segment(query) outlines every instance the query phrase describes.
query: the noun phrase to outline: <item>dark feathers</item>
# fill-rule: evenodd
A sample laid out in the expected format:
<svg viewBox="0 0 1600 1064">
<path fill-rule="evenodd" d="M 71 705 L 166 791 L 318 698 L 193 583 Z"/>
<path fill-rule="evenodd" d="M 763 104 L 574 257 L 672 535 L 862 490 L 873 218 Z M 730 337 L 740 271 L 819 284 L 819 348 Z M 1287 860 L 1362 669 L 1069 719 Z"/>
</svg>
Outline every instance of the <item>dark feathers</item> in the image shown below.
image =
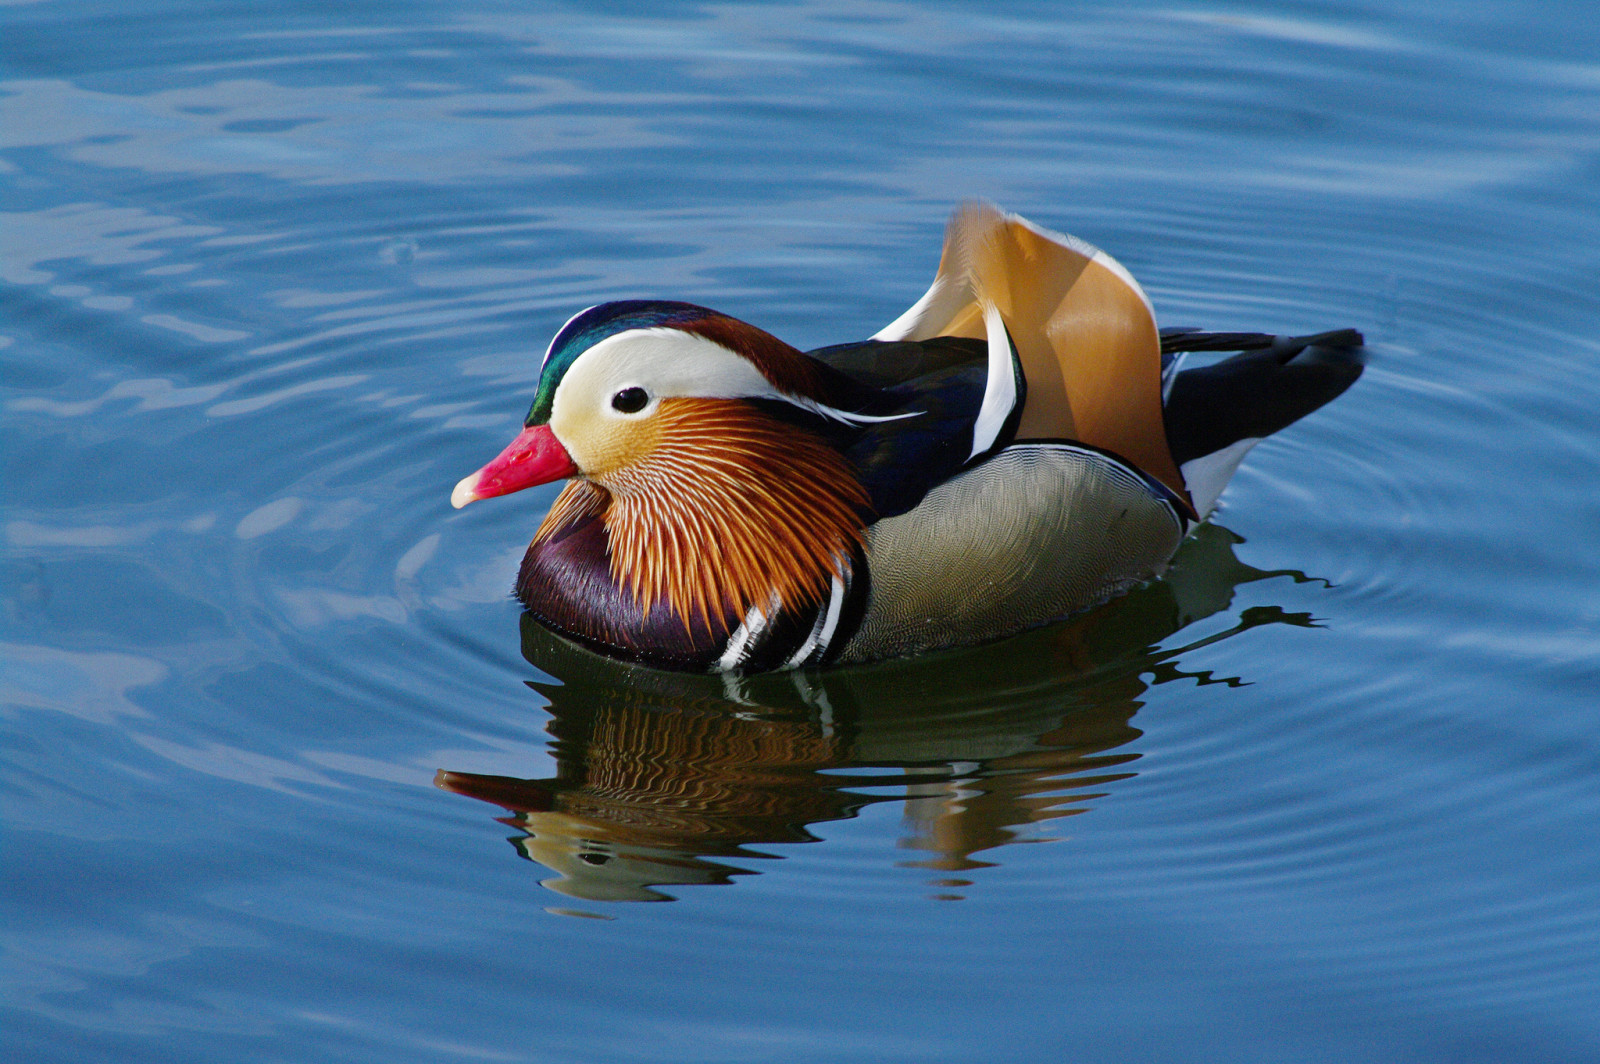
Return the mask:
<svg viewBox="0 0 1600 1064">
<path fill-rule="evenodd" d="M 1180 466 L 1244 439 L 1263 438 L 1295 422 L 1338 396 L 1359 378 L 1364 368 L 1361 334 L 1351 328 L 1308 336 L 1288 337 L 1246 333 L 1206 333 L 1190 330 L 1165 330 L 1161 336 L 1163 356 L 1200 351 L 1242 351 L 1238 355 L 1211 365 L 1189 369 L 1176 364 L 1164 405 L 1165 428 L 1174 459 Z"/>
<path fill-rule="evenodd" d="M 810 356 L 861 384 L 880 390 L 872 414 L 915 414 L 898 420 L 873 423 L 853 431 L 852 437 L 839 443 L 873 502 L 873 519 L 892 517 L 914 508 L 930 489 L 954 476 L 967 462 L 972 447 L 973 429 L 987 383 L 987 344 L 979 339 L 939 338 L 927 341 L 868 342 L 830 347 L 810 352 Z"/>
</svg>

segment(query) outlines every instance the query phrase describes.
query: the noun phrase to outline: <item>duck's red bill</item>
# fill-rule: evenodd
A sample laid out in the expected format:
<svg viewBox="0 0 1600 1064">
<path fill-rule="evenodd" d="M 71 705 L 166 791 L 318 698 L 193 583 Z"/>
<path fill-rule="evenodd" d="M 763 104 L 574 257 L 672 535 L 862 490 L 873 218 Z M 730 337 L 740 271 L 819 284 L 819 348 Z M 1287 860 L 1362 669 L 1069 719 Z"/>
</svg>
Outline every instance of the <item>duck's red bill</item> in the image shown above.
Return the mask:
<svg viewBox="0 0 1600 1064">
<path fill-rule="evenodd" d="M 457 484 L 451 496 L 451 504 L 458 509 L 475 500 L 502 495 L 573 476 L 578 472 L 570 456 L 546 424 L 525 428 L 500 455 L 477 472 L 465 478 Z"/>
</svg>

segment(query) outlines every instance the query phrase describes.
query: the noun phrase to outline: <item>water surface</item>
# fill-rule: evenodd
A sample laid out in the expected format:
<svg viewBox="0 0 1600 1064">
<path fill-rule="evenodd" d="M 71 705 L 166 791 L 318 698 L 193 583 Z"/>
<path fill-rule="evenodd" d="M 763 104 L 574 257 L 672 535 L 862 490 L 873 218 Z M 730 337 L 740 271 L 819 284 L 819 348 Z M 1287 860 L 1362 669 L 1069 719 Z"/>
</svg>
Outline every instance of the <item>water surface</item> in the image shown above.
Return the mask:
<svg viewBox="0 0 1600 1064">
<path fill-rule="evenodd" d="M 1067 12 L 1046 4 L 637 5 L 81 3 L 0 7 L 0 357 L 3 411 L 0 1047 L 29 1060 L 1047 1061 L 1078 1060 L 1590 1061 L 1600 1057 L 1600 510 L 1595 321 L 1600 318 L 1600 29 L 1581 4 L 1151 4 Z M 514 434 L 547 339 L 574 310 L 609 297 L 681 297 L 746 318 L 803 347 L 869 336 L 922 293 L 950 207 L 976 194 L 1107 248 L 1144 283 L 1163 323 L 1294 332 L 1355 325 L 1373 341 L 1366 377 L 1338 402 L 1258 448 L 1170 576 L 1094 613 L 996 646 L 864 669 L 732 681 L 651 673 L 575 652 L 520 624 L 509 581 L 553 488 L 452 512 L 448 490 Z"/>
</svg>

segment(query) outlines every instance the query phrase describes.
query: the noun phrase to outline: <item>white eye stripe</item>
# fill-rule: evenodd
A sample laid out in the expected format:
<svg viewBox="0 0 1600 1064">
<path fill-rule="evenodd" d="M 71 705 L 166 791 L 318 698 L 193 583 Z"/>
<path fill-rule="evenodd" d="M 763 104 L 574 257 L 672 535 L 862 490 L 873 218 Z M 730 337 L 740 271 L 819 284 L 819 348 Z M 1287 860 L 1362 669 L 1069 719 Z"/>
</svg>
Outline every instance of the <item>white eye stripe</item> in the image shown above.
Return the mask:
<svg viewBox="0 0 1600 1064">
<path fill-rule="evenodd" d="M 570 405 L 575 409 L 587 402 L 610 407 L 612 397 L 629 387 L 642 387 L 651 400 L 673 397 L 768 399 L 782 401 L 811 413 L 846 424 L 872 424 L 919 416 L 921 411 L 889 415 L 869 415 L 847 411 L 779 390 L 744 356 L 699 335 L 671 328 L 625 330 L 598 343 L 576 358 L 563 377 L 553 397 L 552 413 Z"/>
<path fill-rule="evenodd" d="M 736 398 L 780 395 L 748 360 L 730 350 L 700 336 L 677 329 L 655 328 L 628 330 L 606 338 L 578 356 L 564 374 L 553 398 L 553 410 L 573 402 L 609 405 L 611 396 L 627 386 L 644 388 L 653 399 L 672 397 Z"/>
</svg>

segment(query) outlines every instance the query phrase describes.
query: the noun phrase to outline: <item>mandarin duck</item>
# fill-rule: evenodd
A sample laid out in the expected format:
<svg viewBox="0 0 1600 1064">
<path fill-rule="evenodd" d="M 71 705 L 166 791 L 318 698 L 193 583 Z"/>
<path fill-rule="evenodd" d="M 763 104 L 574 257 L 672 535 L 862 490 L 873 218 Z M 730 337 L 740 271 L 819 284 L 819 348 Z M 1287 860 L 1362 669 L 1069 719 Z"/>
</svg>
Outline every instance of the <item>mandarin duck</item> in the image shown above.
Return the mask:
<svg viewBox="0 0 1600 1064">
<path fill-rule="evenodd" d="M 933 285 L 908 311 L 868 340 L 802 352 L 755 326 L 694 304 L 652 300 L 606 302 L 571 317 L 548 345 L 523 430 L 499 456 L 455 486 L 453 506 L 567 479 L 520 564 L 516 595 L 540 624 L 604 654 L 665 668 L 741 672 L 863 662 L 998 639 L 1085 610 L 1160 574 L 1184 538 L 1209 513 L 1249 447 L 1334 399 L 1362 374 L 1361 334 L 1348 329 L 1300 337 L 1158 329 L 1147 297 L 1124 267 L 1095 247 L 983 204 L 968 204 L 952 216 Z M 1186 368 L 1192 352 L 1239 352 L 1224 360 Z"/>
</svg>

